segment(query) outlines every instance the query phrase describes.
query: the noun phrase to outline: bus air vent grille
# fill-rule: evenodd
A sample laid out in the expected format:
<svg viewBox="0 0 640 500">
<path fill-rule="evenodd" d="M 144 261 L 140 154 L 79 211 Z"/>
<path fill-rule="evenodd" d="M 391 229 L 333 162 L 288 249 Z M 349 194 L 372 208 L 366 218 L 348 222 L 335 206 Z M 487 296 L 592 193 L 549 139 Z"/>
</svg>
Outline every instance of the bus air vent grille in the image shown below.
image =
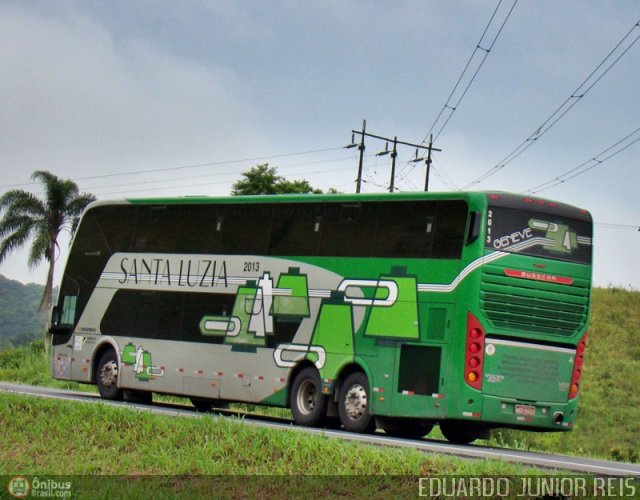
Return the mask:
<svg viewBox="0 0 640 500">
<path fill-rule="evenodd" d="M 568 285 L 523 279 L 506 276 L 502 267 L 488 265 L 483 268 L 481 291 L 481 308 L 494 327 L 520 331 L 570 337 L 586 324 L 588 314 L 590 281 L 585 279 L 574 279 L 572 284 Z"/>
</svg>

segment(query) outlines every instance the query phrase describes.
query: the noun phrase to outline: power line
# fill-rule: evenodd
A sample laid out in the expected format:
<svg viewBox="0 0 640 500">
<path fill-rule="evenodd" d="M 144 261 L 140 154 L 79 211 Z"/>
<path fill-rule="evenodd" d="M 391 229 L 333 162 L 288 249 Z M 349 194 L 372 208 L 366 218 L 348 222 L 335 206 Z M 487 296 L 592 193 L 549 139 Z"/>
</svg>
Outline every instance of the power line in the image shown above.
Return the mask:
<svg viewBox="0 0 640 500">
<path fill-rule="evenodd" d="M 621 224 L 609 223 L 593 223 L 597 226 L 598 226 L 609 229 L 617 229 L 628 230 L 630 229 L 636 231 L 640 231 L 640 225 Z"/>
<path fill-rule="evenodd" d="M 443 117 L 444 121 L 433 136 L 433 141 L 436 141 L 445 128 L 465 97 L 492 49 L 503 30 L 518 1 L 514 0 L 512 5 L 490 43 L 485 48 L 485 38 L 504 0 L 500 0 L 492 14 L 463 70 L 455 84 L 445 103 L 421 143 L 425 144 L 432 136 L 434 130 Z M 412 170 L 408 168 L 411 163 L 407 161 L 398 175 L 399 183 L 404 181 Z M 443 175 L 447 175 L 444 172 L 436 173 L 445 184 L 455 190 L 459 189 L 450 178 L 444 180 Z M 473 71 L 473 73 L 459 96 L 456 96 L 456 92 L 461 85 L 467 74 Z M 475 68 L 475 71 L 471 70 L 472 64 L 478 53 L 482 53 L 479 62 Z"/>
<path fill-rule="evenodd" d="M 448 115 L 443 123 L 434 135 L 434 142 L 438 138 L 459 106 L 474 81 L 506 24 L 517 3 L 518 0 L 514 1 L 493 39 L 487 47 L 483 47 L 483 41 L 501 6 L 503 0 L 500 0 L 493 13 L 471 55 L 451 92 L 439 114 L 437 116 L 422 142 L 426 143 L 431 134 L 446 111 Z M 470 67 L 473 60 L 480 51 L 482 54 L 480 60 L 466 86 L 459 96 L 454 100 L 454 96 L 462 82 Z"/>
<path fill-rule="evenodd" d="M 219 177 L 227 175 L 238 175 L 238 170 L 228 170 L 223 172 L 218 172 L 195 176 L 183 177 L 177 178 L 173 177 L 164 179 L 146 180 L 134 182 L 130 182 L 123 184 L 115 184 L 96 186 L 89 186 L 84 189 L 88 191 L 116 188 L 128 186 L 158 184 L 169 182 L 174 182 L 177 180 L 190 180 L 211 178 L 212 175 Z M 277 166 L 279 172 L 292 168 L 311 165 L 333 163 L 342 161 L 346 161 L 344 157 L 336 158 L 324 160 L 318 160 L 285 165 L 281 165 Z M 317 172 L 301 172 L 300 175 L 309 175 Z"/>
<path fill-rule="evenodd" d="M 600 165 L 608 160 L 624 151 L 640 140 L 640 128 L 638 128 L 611 146 L 607 148 L 592 158 L 552 179 L 529 189 L 528 192 L 537 193 L 544 191 L 573 179 Z M 639 136 L 634 138 L 635 134 Z"/>
<path fill-rule="evenodd" d="M 178 185 L 164 186 L 152 188 L 145 188 L 144 191 L 159 191 L 171 189 L 182 189 L 225 184 L 227 184 L 231 181 L 225 180 L 226 181 L 216 180 L 217 181 L 205 182 L 201 182 L 196 184 Z M 352 170 L 353 166 L 349 166 L 329 170 L 312 172 L 305 174 L 306 176 L 324 175 L 329 173 Z M 98 193 L 102 196 L 107 196 L 118 195 L 140 191 L 140 189 L 128 189 L 130 190 L 114 191 L 116 192 Z"/>
<path fill-rule="evenodd" d="M 341 147 L 329 148 L 297 152 L 285 153 L 266 156 L 262 156 L 239 159 L 216 161 L 206 163 L 168 167 L 114 173 L 90 176 L 75 177 L 71 180 L 78 181 L 100 179 L 114 177 L 121 177 L 142 174 L 191 169 L 211 166 L 215 166 L 248 162 L 262 161 L 280 158 L 326 152 L 342 150 L 342 146 Z M 24 183 L 0 185 L 0 189 L 14 188 L 35 185 L 39 183 L 33 182 Z"/>
<path fill-rule="evenodd" d="M 636 43 L 640 38 L 638 34 L 630 43 L 624 45 L 631 36 L 634 31 L 640 28 L 640 21 L 637 21 L 618 43 L 585 79 L 558 108 L 519 145 L 498 163 L 462 189 L 466 189 L 484 181 L 508 165 L 523 153 L 545 134 L 573 108 L 618 62 Z M 621 51 L 614 59 L 614 55 L 624 46 Z"/>
</svg>

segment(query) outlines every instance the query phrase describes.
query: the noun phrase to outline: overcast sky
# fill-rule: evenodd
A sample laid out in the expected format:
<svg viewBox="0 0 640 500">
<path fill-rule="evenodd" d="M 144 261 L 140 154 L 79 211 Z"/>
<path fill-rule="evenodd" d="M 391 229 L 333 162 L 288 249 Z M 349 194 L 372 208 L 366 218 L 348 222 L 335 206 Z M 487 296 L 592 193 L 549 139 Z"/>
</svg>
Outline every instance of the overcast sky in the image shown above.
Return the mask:
<svg viewBox="0 0 640 500">
<path fill-rule="evenodd" d="M 438 133 L 446 117 L 451 118 L 436 139 L 431 191 L 467 188 L 524 192 L 558 177 L 567 181 L 537 194 L 587 208 L 595 216 L 595 285 L 640 288 L 640 173 L 640 141 L 600 164 L 603 159 L 640 137 L 639 132 L 605 154 L 599 154 L 640 128 L 640 41 L 640 4 L 635 0 L 595 1 L 519 0 L 496 40 L 514 0 L 494 1 L 411 0 L 403 1 L 267 1 L 55 1 L 3 0 L 0 4 L 0 193 L 16 187 L 42 194 L 29 176 L 41 168 L 77 181 L 81 189 L 105 198 L 177 195 L 226 195 L 242 172 L 266 160 L 288 179 L 306 178 L 313 186 L 354 192 L 358 150 L 343 148 L 366 118 L 368 132 L 421 144 L 443 108 L 446 112 L 433 130 Z M 367 141 L 363 192 L 384 191 L 389 185 L 390 159 L 374 155 L 385 148 L 383 141 Z M 399 151 L 396 187 L 402 191 L 421 190 L 424 185 L 424 165 L 407 163 L 415 153 L 410 147 Z M 45 268 L 27 269 L 24 251 L 0 264 L 0 274 L 25 282 L 45 282 Z M 532 146 L 482 182 L 475 183 L 544 125 Z M 447 100 L 474 51 L 468 70 L 452 99 Z M 486 59 L 459 105 L 459 99 L 485 54 Z M 572 168 L 595 167 L 570 180 Z M 628 36 L 602 67 L 596 68 L 629 32 Z"/>
</svg>

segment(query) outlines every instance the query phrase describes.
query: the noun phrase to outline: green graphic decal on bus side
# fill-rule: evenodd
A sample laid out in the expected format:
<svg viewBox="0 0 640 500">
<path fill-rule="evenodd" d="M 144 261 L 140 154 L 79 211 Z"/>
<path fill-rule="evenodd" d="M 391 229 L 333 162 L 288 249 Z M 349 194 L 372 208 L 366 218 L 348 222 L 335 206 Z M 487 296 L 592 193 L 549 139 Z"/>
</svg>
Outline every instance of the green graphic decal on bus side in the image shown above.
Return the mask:
<svg viewBox="0 0 640 500">
<path fill-rule="evenodd" d="M 562 225 L 534 219 L 529 220 L 529 227 L 536 230 L 546 231 L 546 235 L 545 237 L 553 242 L 553 244 L 544 246 L 545 248 L 554 252 L 565 253 L 570 253 L 578 248 L 577 233 L 570 231 L 569 225 Z"/>
<path fill-rule="evenodd" d="M 199 330 L 203 336 L 217 336 L 226 337 L 226 342 L 230 343 L 260 345 L 264 346 L 266 342 L 266 335 L 274 334 L 274 318 L 284 322 L 299 324 L 301 319 L 310 316 L 308 285 L 307 276 L 301 275 L 298 268 L 290 268 L 288 272 L 279 275 L 277 288 L 273 288 L 273 281 L 269 272 L 264 272 L 261 278 L 257 281 L 247 281 L 245 286 L 240 286 L 237 292 L 231 316 L 207 315 L 202 318 L 199 324 Z"/>
<path fill-rule="evenodd" d="M 273 307 L 272 314 L 285 320 L 291 317 L 296 318 L 309 317 L 310 313 L 307 276 L 300 274 L 299 268 L 290 268 L 288 274 L 281 274 L 278 280 L 277 288 L 290 291 L 290 295 L 282 296 L 275 296 L 273 300 Z"/>
<path fill-rule="evenodd" d="M 257 299 L 258 297 L 258 289 L 249 282 L 248 285 L 239 287 L 232 313 L 232 321 L 229 322 L 229 326 L 233 325 L 232 329 L 227 331 L 226 342 L 259 345 L 264 345 L 264 333 L 259 337 L 259 333 L 251 333 L 249 327 L 255 308 L 261 306 Z"/>
<path fill-rule="evenodd" d="M 351 361 L 354 355 L 353 340 L 353 312 L 350 304 L 345 304 L 343 295 L 337 292 L 333 298 L 323 300 L 315 327 L 311 343 L 317 346 L 323 346 L 328 355 L 326 363 L 320 371 L 321 378 L 333 378 L 345 361 Z"/>
<path fill-rule="evenodd" d="M 164 376 L 164 368 L 152 366 L 152 362 L 151 353 L 140 346 L 136 347 L 133 343 L 127 343 L 124 348 L 121 357 L 122 363 L 129 366 L 133 366 L 133 370 L 136 378 L 143 381 L 148 381 L 160 376 Z"/>
<path fill-rule="evenodd" d="M 204 316 L 199 325 L 201 334 L 205 336 L 234 336 L 240 334 L 241 323 L 240 319 L 236 317 L 220 316 Z"/>
<path fill-rule="evenodd" d="M 370 313 L 364 335 L 419 339 L 419 325 L 417 303 L 417 279 L 413 276 L 406 276 L 406 269 L 393 268 L 392 271 L 394 275 L 380 275 L 380 282 L 390 282 L 395 283 L 397 291 L 397 298 L 390 307 L 373 307 Z M 385 289 L 377 288 L 375 296 L 376 300 L 382 299 L 385 295 Z"/>
</svg>

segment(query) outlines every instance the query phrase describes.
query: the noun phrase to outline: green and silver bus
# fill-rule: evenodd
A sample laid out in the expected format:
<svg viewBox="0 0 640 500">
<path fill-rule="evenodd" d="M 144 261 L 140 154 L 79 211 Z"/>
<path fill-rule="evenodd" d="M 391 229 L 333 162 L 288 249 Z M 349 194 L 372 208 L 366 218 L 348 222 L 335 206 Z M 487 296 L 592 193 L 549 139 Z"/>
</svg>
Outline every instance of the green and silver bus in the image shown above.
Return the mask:
<svg viewBox="0 0 640 500">
<path fill-rule="evenodd" d="M 309 426 L 341 425 L 349 431 L 369 432 L 378 427 L 393 435 L 423 437 L 438 423 L 447 440 L 466 444 L 499 427 L 552 431 L 569 431 L 575 421 L 590 302 L 592 241 L 592 219 L 587 211 L 557 202 L 506 193 L 463 192 L 337 195 L 298 195 L 202 198 L 133 199 L 94 203 L 87 208 L 76 232 L 51 320 L 53 378 L 96 384 L 103 399 L 170 394 L 189 397 L 199 410 L 235 402 L 289 407 L 296 423 Z"/>
</svg>

